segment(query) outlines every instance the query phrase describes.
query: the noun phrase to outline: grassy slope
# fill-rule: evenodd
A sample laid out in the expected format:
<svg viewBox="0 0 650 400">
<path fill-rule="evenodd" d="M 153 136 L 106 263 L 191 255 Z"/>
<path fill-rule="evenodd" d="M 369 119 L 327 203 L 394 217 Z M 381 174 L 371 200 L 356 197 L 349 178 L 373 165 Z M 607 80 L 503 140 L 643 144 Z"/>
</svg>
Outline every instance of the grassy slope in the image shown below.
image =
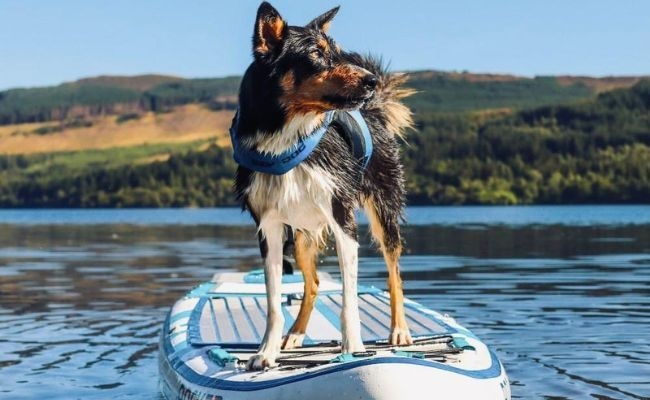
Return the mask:
<svg viewBox="0 0 650 400">
<path fill-rule="evenodd" d="M 10 180 L 22 179 L 36 175 L 50 175 L 54 172 L 61 172 L 71 175 L 76 175 L 86 172 L 90 169 L 110 169 L 126 165 L 147 164 L 156 161 L 165 161 L 173 154 L 194 150 L 200 151 L 208 147 L 212 140 L 198 140 L 181 143 L 144 144 L 139 146 L 106 148 L 81 151 L 61 152 L 32 155 L 30 157 L 31 163 L 29 167 L 21 170 L 21 176 L 14 175 L 6 178 Z"/>
<path fill-rule="evenodd" d="M 220 145 L 228 144 L 227 132 L 232 116 L 232 111 L 211 111 L 201 105 L 192 104 L 175 108 L 172 112 L 159 114 L 149 112 L 139 118 L 119 123 L 116 116 L 97 117 L 92 119 L 92 127 L 65 128 L 61 131 L 42 135 L 35 133 L 37 129 L 47 127 L 57 128 L 59 124 L 55 122 L 9 125 L 0 126 L 0 154 L 26 154 L 79 151 L 144 145 L 162 143 L 182 143 L 211 138 L 215 138 Z"/>
</svg>

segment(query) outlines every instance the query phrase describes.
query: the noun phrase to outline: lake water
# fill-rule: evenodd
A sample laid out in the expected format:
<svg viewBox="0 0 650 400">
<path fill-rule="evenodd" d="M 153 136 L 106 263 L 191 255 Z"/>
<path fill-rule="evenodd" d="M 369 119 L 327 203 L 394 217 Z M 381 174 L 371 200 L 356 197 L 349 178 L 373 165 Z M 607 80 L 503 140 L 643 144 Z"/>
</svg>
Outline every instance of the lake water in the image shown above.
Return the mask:
<svg viewBox="0 0 650 400">
<path fill-rule="evenodd" d="M 514 399 L 650 399 L 650 206 L 532 207 L 431 207 L 407 209 L 409 224 L 404 227 L 406 246 L 402 267 L 406 295 L 432 308 L 451 314 L 487 342 L 501 358 L 511 378 Z M 157 389 L 157 338 L 167 308 L 190 287 L 209 279 L 214 272 L 227 270 L 246 271 L 260 264 L 254 229 L 249 218 L 235 209 L 183 209 L 175 210 L 0 210 L 0 399 L 160 399 Z M 361 227 L 360 283 L 385 287 L 386 269 L 367 239 L 367 228 Z M 330 250 L 321 262 L 321 270 L 339 275 L 334 254 Z"/>
</svg>

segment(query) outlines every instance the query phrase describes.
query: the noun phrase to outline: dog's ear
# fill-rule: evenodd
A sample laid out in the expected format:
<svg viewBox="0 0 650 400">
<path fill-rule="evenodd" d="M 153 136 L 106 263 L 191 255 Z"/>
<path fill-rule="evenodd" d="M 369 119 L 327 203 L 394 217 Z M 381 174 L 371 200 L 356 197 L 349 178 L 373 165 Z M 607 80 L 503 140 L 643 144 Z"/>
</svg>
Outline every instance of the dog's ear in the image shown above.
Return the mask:
<svg viewBox="0 0 650 400">
<path fill-rule="evenodd" d="M 263 57 L 273 52 L 281 44 L 285 37 L 287 32 L 287 24 L 282 18 L 277 10 L 267 2 L 263 2 L 258 9 L 254 30 L 253 39 L 253 52 L 256 57 Z"/>
<path fill-rule="evenodd" d="M 339 10 L 340 6 L 338 6 L 317 17 L 306 26 L 309 28 L 320 30 L 326 33 L 329 29 L 331 21 Z"/>
</svg>

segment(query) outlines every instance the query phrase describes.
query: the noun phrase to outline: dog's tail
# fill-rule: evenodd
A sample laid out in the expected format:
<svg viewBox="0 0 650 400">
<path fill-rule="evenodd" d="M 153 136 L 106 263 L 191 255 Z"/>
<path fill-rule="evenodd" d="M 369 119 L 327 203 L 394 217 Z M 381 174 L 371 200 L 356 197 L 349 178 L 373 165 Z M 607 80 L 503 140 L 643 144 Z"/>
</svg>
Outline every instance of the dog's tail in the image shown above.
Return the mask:
<svg viewBox="0 0 650 400">
<path fill-rule="evenodd" d="M 380 76 L 377 92 L 375 96 L 379 103 L 379 107 L 384 113 L 388 130 L 403 138 L 407 129 L 414 129 L 414 124 L 412 111 L 400 100 L 415 93 L 414 89 L 402 86 L 407 81 L 408 77 L 405 73 L 387 73 Z"/>
<path fill-rule="evenodd" d="M 371 56 L 362 56 L 355 53 L 356 63 L 376 75 L 379 80 L 374 96 L 369 100 L 363 108 L 377 114 L 385 123 L 387 130 L 403 139 L 407 130 L 414 128 L 413 115 L 411 111 L 401 100 L 417 92 L 415 90 L 404 86 L 405 82 L 409 79 L 405 73 L 391 73 L 382 65 L 382 61 Z"/>
</svg>

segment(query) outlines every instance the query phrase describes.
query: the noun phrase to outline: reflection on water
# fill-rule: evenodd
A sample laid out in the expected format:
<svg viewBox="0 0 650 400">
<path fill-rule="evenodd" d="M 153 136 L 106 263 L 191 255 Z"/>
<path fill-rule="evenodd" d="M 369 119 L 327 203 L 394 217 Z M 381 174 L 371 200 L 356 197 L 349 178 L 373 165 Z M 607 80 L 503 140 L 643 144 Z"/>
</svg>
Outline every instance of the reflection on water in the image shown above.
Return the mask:
<svg viewBox="0 0 650 400">
<path fill-rule="evenodd" d="M 511 376 L 514 398 L 527 399 L 637 399 L 650 398 L 650 225 L 600 227 L 476 225 L 419 225 L 405 228 L 407 251 L 402 261 L 406 295 L 426 305 L 451 314 L 490 344 L 499 355 Z M 0 399 L 69 398 L 100 399 L 157 399 L 157 337 L 166 309 L 190 287 L 210 277 L 217 269 L 246 270 L 260 262 L 253 227 L 188 226 L 64 225 L 0 226 Z M 361 247 L 360 283 L 385 287 L 385 266 L 368 245 Z M 321 269 L 338 276 L 335 258 L 331 253 L 322 260 Z"/>
</svg>

